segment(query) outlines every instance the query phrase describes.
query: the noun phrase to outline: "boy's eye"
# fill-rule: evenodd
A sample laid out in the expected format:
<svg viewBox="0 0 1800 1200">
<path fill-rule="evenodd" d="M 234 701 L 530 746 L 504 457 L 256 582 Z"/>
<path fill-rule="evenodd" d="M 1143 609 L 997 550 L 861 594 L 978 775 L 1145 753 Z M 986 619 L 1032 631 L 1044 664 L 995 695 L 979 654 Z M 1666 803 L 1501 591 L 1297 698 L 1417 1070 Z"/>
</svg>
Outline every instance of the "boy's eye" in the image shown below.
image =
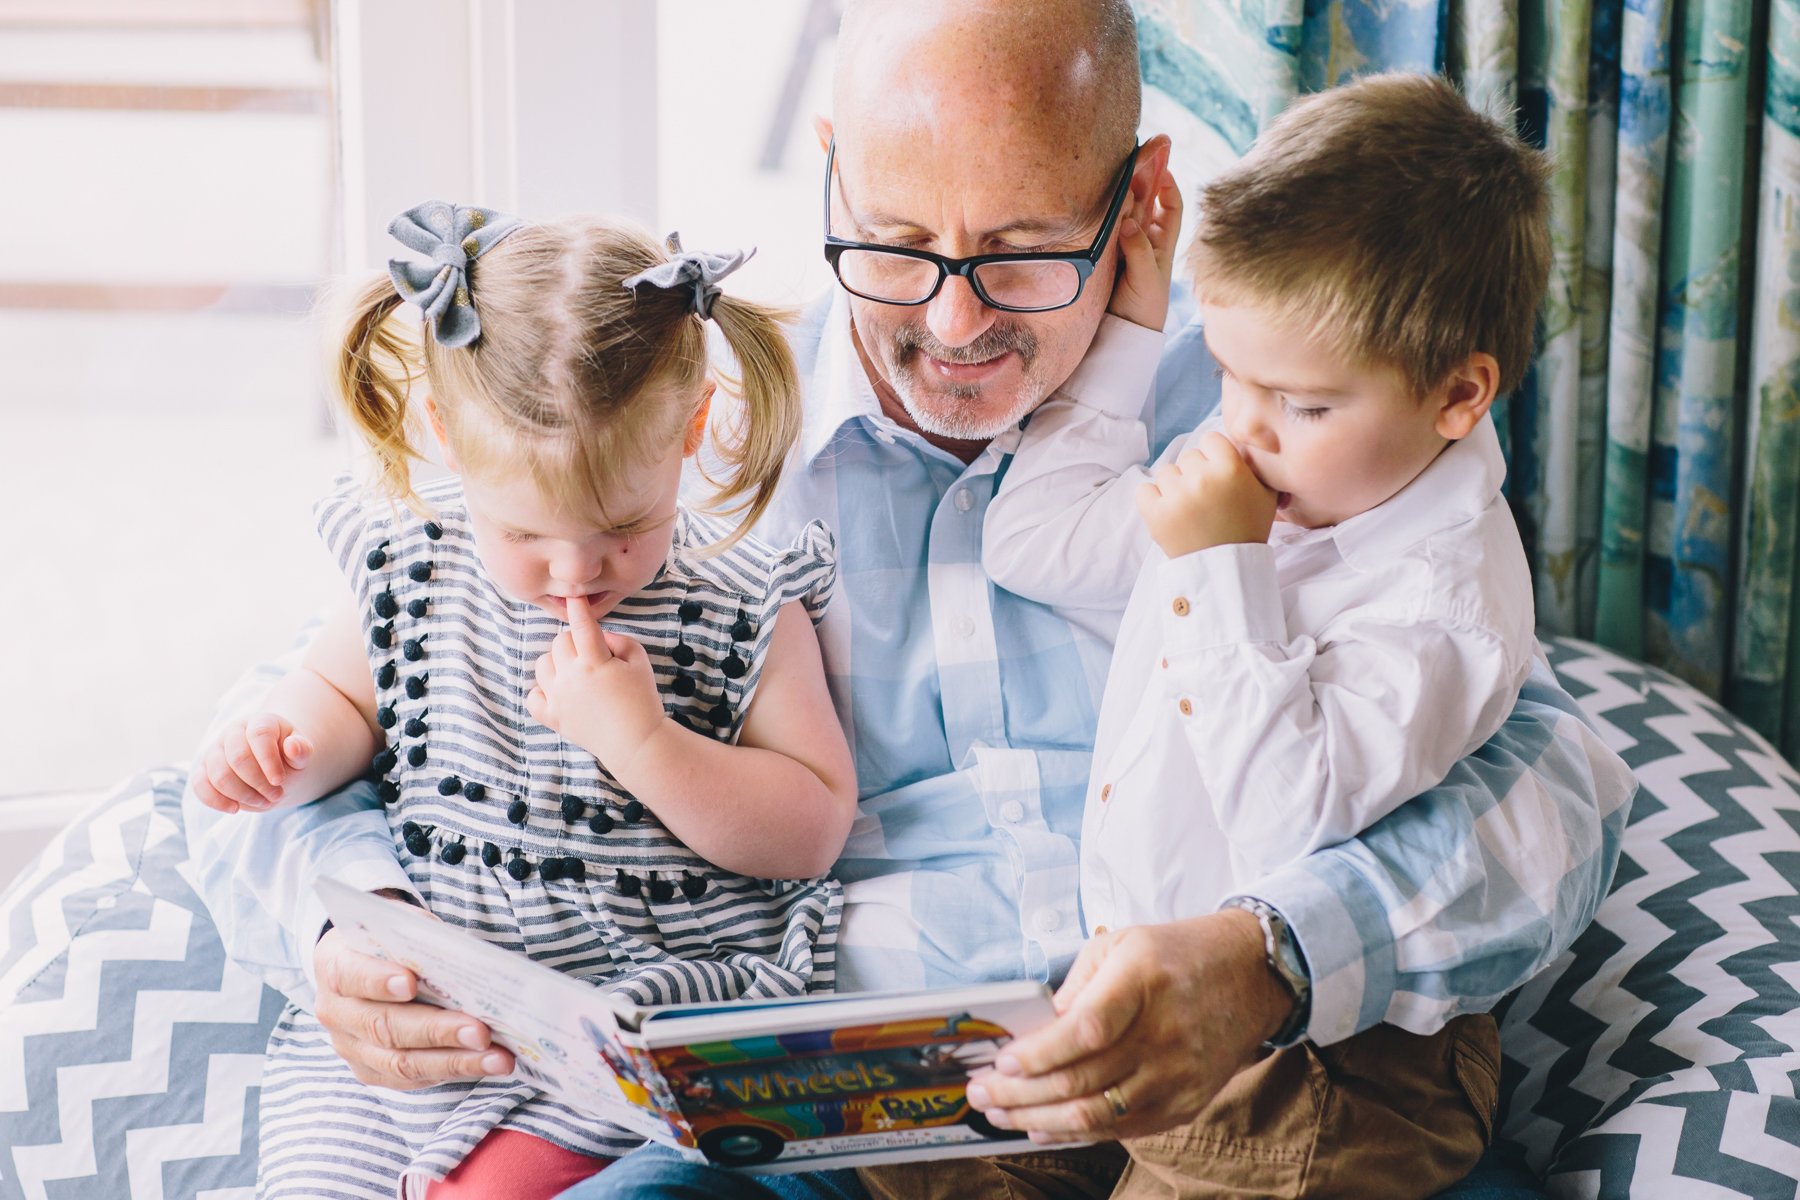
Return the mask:
<svg viewBox="0 0 1800 1200">
<path fill-rule="evenodd" d="M 1304 408 L 1296 406 L 1284 397 L 1282 402 L 1288 416 L 1297 420 L 1315 420 L 1323 416 L 1328 410 L 1323 407 Z"/>
</svg>

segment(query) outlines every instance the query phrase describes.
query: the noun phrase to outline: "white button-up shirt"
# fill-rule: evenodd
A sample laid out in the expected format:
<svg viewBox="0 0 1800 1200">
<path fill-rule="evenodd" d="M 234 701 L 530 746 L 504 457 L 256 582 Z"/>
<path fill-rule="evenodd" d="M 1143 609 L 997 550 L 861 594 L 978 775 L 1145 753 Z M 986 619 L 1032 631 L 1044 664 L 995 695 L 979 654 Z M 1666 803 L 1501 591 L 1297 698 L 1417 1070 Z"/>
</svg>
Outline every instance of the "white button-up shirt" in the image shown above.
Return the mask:
<svg viewBox="0 0 1800 1200">
<path fill-rule="evenodd" d="M 997 583 L 1045 602 L 1098 602 L 1124 578 L 1134 577 L 1103 700 L 1082 831 L 1082 905 L 1090 925 L 1111 927 L 1172 920 L 1214 911 L 1224 897 L 1321 849 L 1350 840 L 1444 776 L 1500 728 L 1530 672 L 1535 647 L 1529 570 L 1514 522 L 1500 491 L 1506 468 L 1491 421 L 1484 420 L 1389 501 L 1333 527 L 1310 530 L 1278 522 L 1267 544 L 1227 544 L 1171 560 L 1150 541 L 1134 511 L 1147 439 L 1138 414 L 1160 350 L 1160 334 L 1110 321 L 1077 378 L 1032 418 L 987 516 L 987 564 Z M 1219 425 L 1216 417 L 1168 446 L 1167 460 Z M 1067 572 L 1060 594 L 1052 570 Z"/>
</svg>

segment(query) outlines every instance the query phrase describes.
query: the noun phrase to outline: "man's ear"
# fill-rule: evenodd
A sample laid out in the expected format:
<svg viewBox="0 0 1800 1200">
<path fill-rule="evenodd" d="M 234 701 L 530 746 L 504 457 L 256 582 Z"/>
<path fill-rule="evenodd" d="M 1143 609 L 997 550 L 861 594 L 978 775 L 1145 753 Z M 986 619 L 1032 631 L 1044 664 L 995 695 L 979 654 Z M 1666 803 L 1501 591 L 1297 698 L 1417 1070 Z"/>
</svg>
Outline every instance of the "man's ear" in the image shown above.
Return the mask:
<svg viewBox="0 0 1800 1200">
<path fill-rule="evenodd" d="M 1171 139 L 1165 134 L 1157 134 L 1139 149 L 1127 200 L 1120 216 L 1134 216 L 1153 200 L 1157 186 L 1166 170 L 1172 147 Z"/>
<path fill-rule="evenodd" d="M 833 135 L 833 126 L 832 119 L 822 114 L 815 113 L 810 120 L 822 151 L 828 148 Z"/>
<path fill-rule="evenodd" d="M 1499 376 L 1498 362 L 1492 355 L 1478 352 L 1453 369 L 1448 379 L 1431 399 L 1439 406 L 1434 428 L 1438 434 L 1452 441 L 1467 437 L 1489 411 L 1497 396 Z"/>
<path fill-rule="evenodd" d="M 709 377 L 704 384 L 702 400 L 686 428 L 683 450 L 683 457 L 690 457 L 697 453 L 704 441 L 710 410 L 710 405 L 716 391 L 716 382 Z"/>
<path fill-rule="evenodd" d="M 456 461 L 438 410 L 433 397 L 427 395 L 424 400 L 424 406 L 431 428 L 439 443 L 446 468 L 452 472 L 460 474 L 461 470 Z"/>
</svg>

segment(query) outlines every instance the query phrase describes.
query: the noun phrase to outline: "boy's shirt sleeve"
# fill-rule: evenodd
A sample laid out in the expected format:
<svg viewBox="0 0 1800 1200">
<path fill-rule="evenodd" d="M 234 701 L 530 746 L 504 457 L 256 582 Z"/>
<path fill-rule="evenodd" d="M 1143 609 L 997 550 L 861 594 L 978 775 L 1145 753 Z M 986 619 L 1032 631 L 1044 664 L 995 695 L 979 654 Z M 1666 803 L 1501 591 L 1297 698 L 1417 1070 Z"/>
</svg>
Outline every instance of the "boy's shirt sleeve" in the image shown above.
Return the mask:
<svg viewBox="0 0 1800 1200">
<path fill-rule="evenodd" d="M 982 541 L 984 570 L 996 585 L 1033 601 L 1059 606 L 1122 609 L 1152 541 L 1135 510 L 1136 489 L 1148 479 L 1149 438 L 1143 415 L 1155 384 L 1165 334 L 1107 315 L 1080 366 L 1055 394 L 1034 410 L 998 473 L 999 484 L 986 512 Z"/>
<path fill-rule="evenodd" d="M 1289 632 L 1271 546 L 1261 543 L 1221 545 L 1163 562 L 1154 574 L 1164 679 L 1220 826 L 1232 842 L 1233 858 L 1260 876 L 1325 847 L 1346 841 L 1445 777 L 1455 763 L 1487 740 L 1504 721 L 1527 671 L 1530 641 L 1510 647 L 1499 632 L 1478 625 L 1351 611 L 1320 632 Z"/>
<path fill-rule="evenodd" d="M 1612 883 L 1622 834 L 1637 785 L 1630 769 L 1583 720 L 1575 703 L 1540 657 L 1501 729 L 1474 753 L 1456 762 L 1443 782 L 1408 801 L 1353 839 L 1321 849 L 1238 891 L 1280 911 L 1295 933 L 1313 981 L 1308 1037 L 1319 1045 L 1335 1043 L 1384 1021 L 1426 1036 L 1460 1013 L 1483 1012 L 1552 963 L 1589 924 Z"/>
</svg>

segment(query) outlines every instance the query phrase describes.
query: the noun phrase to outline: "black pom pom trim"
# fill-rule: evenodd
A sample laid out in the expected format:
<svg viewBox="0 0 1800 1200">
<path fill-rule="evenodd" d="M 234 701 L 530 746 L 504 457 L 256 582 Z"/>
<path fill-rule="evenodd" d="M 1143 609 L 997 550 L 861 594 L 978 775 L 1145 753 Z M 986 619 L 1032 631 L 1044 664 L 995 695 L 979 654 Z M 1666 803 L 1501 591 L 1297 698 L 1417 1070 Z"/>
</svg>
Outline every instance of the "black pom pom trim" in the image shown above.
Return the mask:
<svg viewBox="0 0 1800 1200">
<path fill-rule="evenodd" d="M 691 667 L 697 659 L 694 650 L 684 642 L 677 645 L 671 652 L 671 659 L 679 666 L 684 668 Z"/>
<path fill-rule="evenodd" d="M 415 619 L 423 618 L 426 614 L 429 606 L 427 600 L 423 598 L 417 598 L 409 602 L 407 606 L 408 615 Z"/>
<path fill-rule="evenodd" d="M 721 670 L 726 677 L 735 680 L 743 677 L 747 671 L 747 663 L 733 650 L 721 665 Z"/>
<path fill-rule="evenodd" d="M 453 842 L 444 846 L 440 853 L 440 859 L 445 863 L 453 866 L 462 863 L 466 853 L 466 846 L 460 842 Z"/>
<path fill-rule="evenodd" d="M 415 582 L 422 583 L 430 579 L 433 571 L 432 564 L 428 561 L 420 561 L 412 564 L 407 568 L 407 576 Z"/>
<path fill-rule="evenodd" d="M 378 618 L 384 620 L 394 617 L 399 610 L 399 606 L 390 589 L 378 595 L 374 602 L 374 612 Z"/>
<path fill-rule="evenodd" d="M 427 759 L 428 752 L 426 744 L 419 743 L 410 747 L 407 752 L 407 760 L 410 766 L 415 767 L 423 766 Z"/>
<path fill-rule="evenodd" d="M 377 786 L 378 797 L 384 806 L 397 802 L 400 797 L 400 788 L 398 783 L 390 780 L 383 780 Z"/>
<path fill-rule="evenodd" d="M 669 903 L 673 899 L 675 892 L 675 885 L 668 880 L 658 877 L 653 874 L 650 880 L 650 897 L 653 903 L 664 904 Z"/>
<path fill-rule="evenodd" d="M 443 535 L 443 530 L 440 524 L 434 521 L 429 520 L 423 523 L 423 530 L 427 538 L 434 541 L 441 539 Z"/>
<path fill-rule="evenodd" d="M 486 788 L 484 784 L 472 782 L 467 784 L 463 790 L 463 794 L 467 800 L 474 802 L 480 802 L 486 798 Z"/>
<path fill-rule="evenodd" d="M 522 856 L 511 859 L 506 866 L 507 873 L 516 881 L 523 881 L 529 877 L 532 871 L 532 867 L 529 861 Z"/>
<path fill-rule="evenodd" d="M 589 821 L 588 826 L 591 832 L 597 835 L 604 835 L 611 832 L 615 826 L 614 819 L 604 811 L 600 811 Z"/>
<path fill-rule="evenodd" d="M 440 779 L 438 785 L 438 791 L 440 795 L 448 796 L 456 794 L 462 790 L 463 784 L 459 777 L 450 774 Z"/>
<path fill-rule="evenodd" d="M 562 794 L 560 801 L 560 812 L 565 823 L 573 824 L 581 819 L 586 809 L 586 804 L 578 797 L 568 794 Z"/>
<path fill-rule="evenodd" d="M 422 698 L 426 692 L 428 675 L 423 674 L 409 677 L 405 683 L 405 691 L 407 696 L 412 699 Z"/>
<path fill-rule="evenodd" d="M 385 650 L 391 648 L 393 644 L 394 634 L 393 626 L 391 622 L 386 625 L 374 627 L 371 631 L 371 642 L 376 648 Z"/>
<path fill-rule="evenodd" d="M 372 761 L 372 769 L 376 775 L 385 775 L 392 771 L 398 762 L 398 754 L 394 748 L 389 747 L 376 755 Z"/>
<path fill-rule="evenodd" d="M 684 624 L 691 623 L 698 620 L 703 615 L 703 608 L 701 604 L 695 601 L 683 601 L 678 608 L 679 621 Z"/>
<path fill-rule="evenodd" d="M 681 891 L 690 900 L 699 899 L 706 891 L 708 886 L 707 880 L 703 877 L 684 872 L 680 885 Z"/>
<path fill-rule="evenodd" d="M 563 868 L 563 860 L 558 857 L 547 857 L 542 860 L 539 868 L 542 878 L 547 881 L 554 881 L 562 878 Z"/>
<path fill-rule="evenodd" d="M 645 811 L 644 806 L 641 802 L 634 799 L 622 806 L 621 811 L 622 820 L 627 823 L 634 823 L 642 819 Z"/>
<path fill-rule="evenodd" d="M 732 714 L 728 705 L 722 701 L 711 708 L 707 714 L 708 719 L 713 725 L 721 727 L 731 724 Z"/>
<path fill-rule="evenodd" d="M 498 866 L 501 860 L 501 852 L 498 846 L 490 842 L 484 843 L 481 853 L 482 862 L 490 868 Z"/>
<path fill-rule="evenodd" d="M 393 686 L 397 678 L 397 667 L 395 662 L 391 660 L 377 670 L 376 681 L 379 688 L 386 689 Z"/>
<path fill-rule="evenodd" d="M 378 708 L 376 716 L 377 724 L 384 730 L 393 728 L 398 721 L 397 715 L 391 705 Z"/>
<path fill-rule="evenodd" d="M 579 858 L 571 856 L 563 859 L 563 874 L 568 878 L 577 882 L 585 881 L 586 868 L 584 861 Z"/>
<path fill-rule="evenodd" d="M 616 890 L 625 896 L 632 897 L 639 895 L 642 888 L 642 879 L 627 874 L 620 868 L 616 874 L 615 885 Z"/>
<path fill-rule="evenodd" d="M 693 696 L 696 690 L 696 681 L 690 676 L 684 673 L 678 673 L 672 682 L 671 689 L 678 697 L 685 698 Z"/>
<path fill-rule="evenodd" d="M 405 736 L 413 738 L 424 737 L 429 731 L 429 727 L 422 714 L 409 719 L 406 723 L 403 731 Z"/>
<path fill-rule="evenodd" d="M 421 635 L 420 637 L 404 640 L 402 647 L 403 657 L 410 662 L 416 662 L 425 657 L 426 651 L 422 644 L 428 635 Z"/>
<path fill-rule="evenodd" d="M 385 540 L 365 556 L 365 563 L 368 570 L 378 570 L 386 565 L 387 559 L 385 548 L 390 542 Z"/>
<path fill-rule="evenodd" d="M 522 799 L 514 799 L 507 808 L 507 819 L 514 824 L 522 826 L 526 822 L 529 812 L 529 807 L 526 801 Z"/>
</svg>

